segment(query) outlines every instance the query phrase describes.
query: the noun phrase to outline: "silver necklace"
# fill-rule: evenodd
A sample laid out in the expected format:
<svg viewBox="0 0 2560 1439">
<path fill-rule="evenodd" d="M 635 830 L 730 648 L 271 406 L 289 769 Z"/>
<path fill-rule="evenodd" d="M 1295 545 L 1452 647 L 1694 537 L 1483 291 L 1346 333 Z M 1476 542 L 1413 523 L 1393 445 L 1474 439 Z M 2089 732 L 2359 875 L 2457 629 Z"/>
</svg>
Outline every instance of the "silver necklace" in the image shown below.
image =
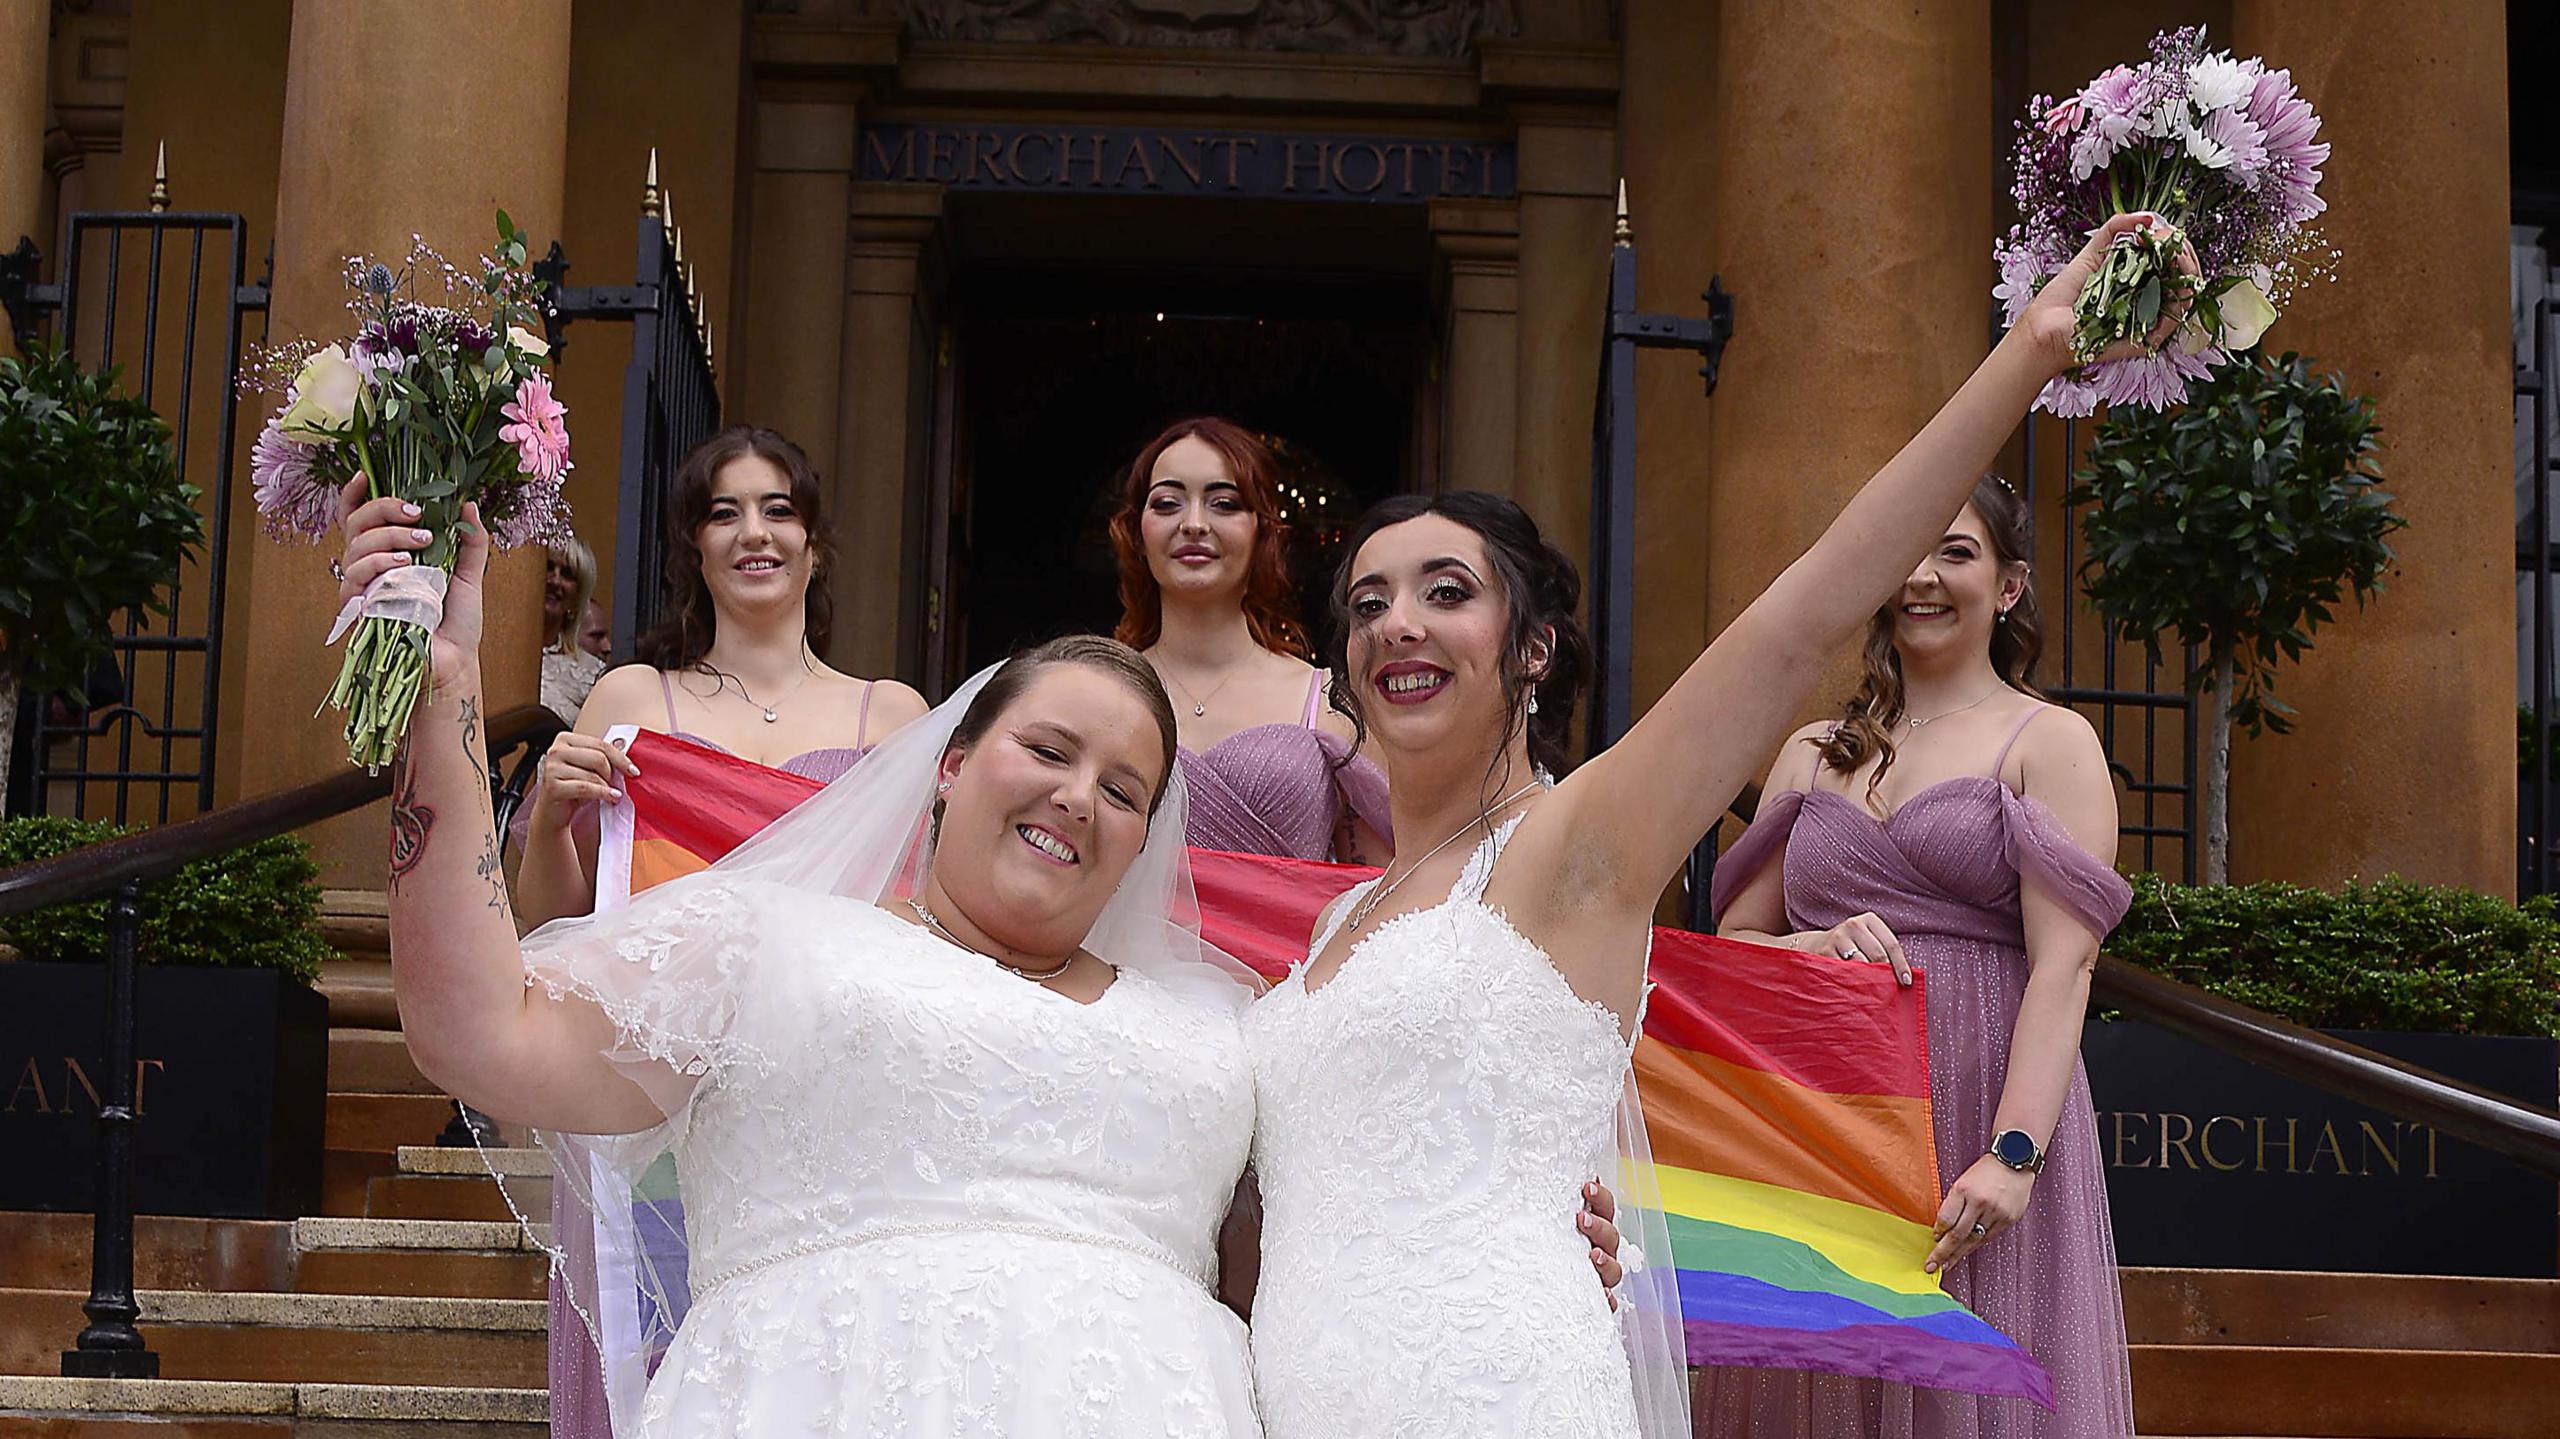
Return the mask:
<svg viewBox="0 0 2560 1439">
<path fill-rule="evenodd" d="M 751 705 L 759 709 L 765 722 L 769 724 L 778 723 L 778 709 L 780 705 L 793 699 L 815 674 L 814 669 L 808 669 L 797 684 L 772 706 L 756 701 L 748 691 L 742 680 L 734 676 L 725 677 L 737 686 L 742 697 Z"/>
<path fill-rule="evenodd" d="M 1181 680 L 1168 665 L 1158 659 L 1152 661 L 1159 673 L 1172 682 L 1192 704 L 1194 717 L 1204 717 L 1207 701 L 1199 698 L 1186 683 Z M 1239 665 L 1230 669 L 1227 674 L 1209 693 L 1208 699 L 1214 699 L 1240 672 L 1243 666 Z"/>
<path fill-rule="evenodd" d="M 1487 822 L 1493 814 L 1503 811 L 1524 795 L 1539 787 L 1543 781 L 1532 779 L 1426 850 L 1403 875 L 1387 882 L 1374 890 L 1357 905 L 1347 922 L 1347 928 L 1354 933 L 1391 894 L 1442 849 L 1462 835 Z"/>
<path fill-rule="evenodd" d="M 1975 700 L 1964 705 L 1924 718 L 1905 717 L 1904 721 L 1911 732 L 1915 733 L 1921 728 L 1953 715 L 1967 711 L 1978 706 L 2005 689 L 2006 685 L 1996 685 Z"/>
<path fill-rule="evenodd" d="M 937 934 L 956 946 L 985 958 L 1024 979 L 1039 983 L 1062 975 L 1074 962 L 1076 955 L 1071 952 L 1064 961 L 1049 970 L 1035 971 L 1019 967 L 982 950 L 956 935 L 925 906 L 920 897 L 910 897 L 908 904 L 921 921 Z"/>
</svg>

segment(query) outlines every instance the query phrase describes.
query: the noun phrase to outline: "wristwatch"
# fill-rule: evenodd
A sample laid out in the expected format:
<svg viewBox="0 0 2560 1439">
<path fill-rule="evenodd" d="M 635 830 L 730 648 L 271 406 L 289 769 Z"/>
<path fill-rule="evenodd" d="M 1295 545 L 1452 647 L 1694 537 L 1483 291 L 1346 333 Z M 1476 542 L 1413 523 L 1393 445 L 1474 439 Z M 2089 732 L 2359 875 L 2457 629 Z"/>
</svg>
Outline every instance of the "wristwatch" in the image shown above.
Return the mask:
<svg viewBox="0 0 2560 1439">
<path fill-rule="evenodd" d="M 1988 1153 L 2012 1170 L 2028 1173 L 2041 1173 L 2046 1161 L 2046 1154 L 2024 1130 L 2008 1129 L 1993 1136 Z"/>
</svg>

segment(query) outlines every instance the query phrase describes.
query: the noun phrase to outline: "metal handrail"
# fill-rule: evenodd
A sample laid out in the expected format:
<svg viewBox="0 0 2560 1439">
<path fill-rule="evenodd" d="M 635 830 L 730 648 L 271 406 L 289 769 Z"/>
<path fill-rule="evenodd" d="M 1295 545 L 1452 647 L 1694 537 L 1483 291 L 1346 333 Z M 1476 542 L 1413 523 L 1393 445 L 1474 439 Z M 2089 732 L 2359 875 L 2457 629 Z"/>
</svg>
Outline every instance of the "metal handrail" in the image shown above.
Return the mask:
<svg viewBox="0 0 2560 1439">
<path fill-rule="evenodd" d="M 351 771 L 214 810 L 201 816 L 0 871 L 0 918 L 107 895 L 130 881 L 148 881 L 174 873 L 185 865 L 359 809 L 390 794 L 390 774 Z M 527 744 L 543 745 L 567 727 L 552 712 L 535 704 L 505 711 L 490 727 L 489 751 L 493 767 L 500 758 Z"/>
<path fill-rule="evenodd" d="M 174 873 L 185 865 L 364 807 L 389 795 L 392 781 L 386 774 L 350 771 L 173 824 L 0 871 L 0 918 L 108 894 L 107 998 L 104 1034 L 106 1092 L 101 1096 L 90 1297 L 81 1306 L 90 1321 L 60 1360 L 65 1377 L 156 1379 L 161 1364 L 136 1325 L 140 1313 L 133 1286 L 134 1127 L 139 1118 L 133 1057 L 139 933 L 144 882 Z M 503 832 L 544 751 L 566 725 L 547 708 L 525 705 L 505 712 L 490 726 L 488 755 L 496 828 Z M 500 760 L 520 748 L 526 751 L 510 773 L 500 776 Z"/>
</svg>

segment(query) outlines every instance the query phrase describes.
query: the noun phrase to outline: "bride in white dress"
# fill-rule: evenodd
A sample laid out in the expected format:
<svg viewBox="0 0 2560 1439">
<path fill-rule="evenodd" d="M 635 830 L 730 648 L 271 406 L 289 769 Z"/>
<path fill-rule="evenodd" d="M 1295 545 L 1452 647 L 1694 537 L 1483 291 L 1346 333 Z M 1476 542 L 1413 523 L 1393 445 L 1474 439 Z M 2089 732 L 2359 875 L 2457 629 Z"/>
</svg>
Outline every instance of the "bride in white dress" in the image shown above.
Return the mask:
<svg viewBox="0 0 2560 1439">
<path fill-rule="evenodd" d="M 1355 526 L 1333 595 L 1345 642 L 1332 658 L 1334 704 L 1352 715 L 1388 771 L 1398 854 L 1386 873 L 1330 908 L 1304 963 L 1246 1018 L 1257 1092 L 1263 1255 L 1252 1342 L 1262 1419 L 1270 1439 L 1687 1436 L 1685 1377 L 1670 1286 L 1640 1283 L 1625 1340 L 1564 1231 L 1585 1180 L 1618 1174 L 1612 1129 L 1641 1149 L 1628 1078 L 1656 902 L 1688 854 L 1791 725 L 1834 651 L 1903 583 L 2047 381 L 2071 367 L 2072 305 L 2110 243 L 2151 217 L 2118 216 L 2041 292 L 1972 378 L 1616 745 L 1563 779 L 1570 713 L 1590 667 L 1573 566 L 1513 501 L 1471 491 L 1388 499 Z M 2164 342 L 2179 316 L 2165 312 L 2151 343 Z"/>
</svg>

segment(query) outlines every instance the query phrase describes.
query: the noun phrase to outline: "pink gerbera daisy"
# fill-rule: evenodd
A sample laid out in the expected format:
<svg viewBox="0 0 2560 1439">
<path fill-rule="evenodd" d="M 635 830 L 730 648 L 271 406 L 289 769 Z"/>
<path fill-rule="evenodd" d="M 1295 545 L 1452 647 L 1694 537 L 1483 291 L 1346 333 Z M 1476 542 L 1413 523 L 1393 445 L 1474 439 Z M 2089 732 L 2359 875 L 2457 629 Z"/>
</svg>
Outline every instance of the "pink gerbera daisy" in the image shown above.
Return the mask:
<svg viewBox="0 0 2560 1439">
<path fill-rule="evenodd" d="M 537 372 L 520 381 L 514 400 L 501 407 L 501 414 L 515 422 L 501 427 L 499 437 L 517 446 L 523 472 L 547 481 L 557 481 L 567 468 L 569 440 L 565 427 L 565 407 L 555 399 L 546 376 Z"/>
</svg>

